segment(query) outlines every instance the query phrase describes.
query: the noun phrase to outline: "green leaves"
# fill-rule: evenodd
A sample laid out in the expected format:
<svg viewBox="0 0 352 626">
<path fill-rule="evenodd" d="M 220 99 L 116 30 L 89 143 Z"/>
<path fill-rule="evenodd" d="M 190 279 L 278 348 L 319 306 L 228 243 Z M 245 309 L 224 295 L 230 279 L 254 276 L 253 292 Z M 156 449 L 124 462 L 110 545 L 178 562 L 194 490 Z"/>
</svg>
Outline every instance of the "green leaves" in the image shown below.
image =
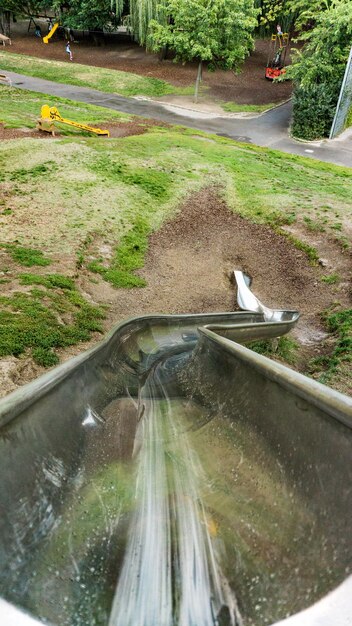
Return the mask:
<svg viewBox="0 0 352 626">
<path fill-rule="evenodd" d="M 116 17 L 119 17 L 122 9 L 120 0 L 116 0 L 115 7 L 116 14 L 113 12 L 111 0 L 70 0 L 65 5 L 65 11 L 61 12 L 61 21 L 63 25 L 73 28 L 85 30 L 101 30 L 104 28 L 107 30 L 114 28 L 116 24 Z M 59 0 L 54 0 L 53 6 L 60 12 L 63 3 Z"/>
<path fill-rule="evenodd" d="M 43 12 L 47 8 L 51 7 L 51 0 L 0 0 L 0 11 L 10 11 L 18 15 L 36 15 Z"/>
<path fill-rule="evenodd" d="M 301 38 L 306 41 L 303 51 L 296 53 L 293 64 L 287 68 L 287 77 L 295 81 L 293 133 L 297 136 L 306 139 L 314 139 L 328 135 L 331 126 L 352 41 L 352 3 L 341 0 L 335 0 L 329 9 L 319 14 L 314 28 L 304 34 Z"/>
<path fill-rule="evenodd" d="M 263 27 L 270 31 L 275 31 L 276 24 L 280 23 L 284 31 L 297 32 L 312 28 L 318 18 L 322 12 L 331 8 L 334 4 L 334 0 L 257 0 L 257 4 L 260 8 L 261 13 L 259 23 Z"/>
<path fill-rule="evenodd" d="M 254 8 L 252 0 L 165 0 L 165 4 L 159 6 L 165 18 L 163 22 L 155 20 L 150 22 L 149 44 L 155 52 L 167 46 L 175 51 L 177 61 L 185 62 L 194 60 L 208 62 L 210 68 L 237 69 L 253 47 L 252 33 L 256 25 L 258 10 Z"/>
<path fill-rule="evenodd" d="M 166 0 L 129 0 L 129 6 L 130 14 L 129 19 L 130 23 L 130 27 L 136 40 L 143 46 L 147 45 L 148 41 L 148 37 L 150 30 L 150 21 L 155 20 L 157 24 L 166 24 L 167 16 L 164 10 L 165 8 Z"/>
</svg>

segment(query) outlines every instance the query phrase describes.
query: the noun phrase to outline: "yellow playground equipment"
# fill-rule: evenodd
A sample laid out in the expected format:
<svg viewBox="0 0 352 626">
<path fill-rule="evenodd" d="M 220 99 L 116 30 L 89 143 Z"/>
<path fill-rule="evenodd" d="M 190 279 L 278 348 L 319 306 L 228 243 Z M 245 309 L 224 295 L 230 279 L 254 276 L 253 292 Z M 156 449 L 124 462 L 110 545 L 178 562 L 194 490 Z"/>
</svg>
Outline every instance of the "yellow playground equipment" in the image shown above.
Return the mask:
<svg viewBox="0 0 352 626">
<path fill-rule="evenodd" d="M 109 131 L 96 128 L 70 120 L 63 118 L 56 107 L 49 107 L 49 105 L 43 105 L 41 108 L 41 117 L 38 121 L 37 127 L 39 131 L 40 130 L 47 132 L 51 132 L 54 137 L 55 128 L 54 121 L 58 122 L 89 132 L 93 133 L 100 136 L 105 136 L 109 137 L 110 135 Z"/>
<path fill-rule="evenodd" d="M 43 41 L 46 45 L 47 44 L 49 43 L 49 40 L 53 35 L 59 26 L 59 24 L 57 21 L 52 27 L 49 33 L 44 37 L 43 36 Z"/>
</svg>

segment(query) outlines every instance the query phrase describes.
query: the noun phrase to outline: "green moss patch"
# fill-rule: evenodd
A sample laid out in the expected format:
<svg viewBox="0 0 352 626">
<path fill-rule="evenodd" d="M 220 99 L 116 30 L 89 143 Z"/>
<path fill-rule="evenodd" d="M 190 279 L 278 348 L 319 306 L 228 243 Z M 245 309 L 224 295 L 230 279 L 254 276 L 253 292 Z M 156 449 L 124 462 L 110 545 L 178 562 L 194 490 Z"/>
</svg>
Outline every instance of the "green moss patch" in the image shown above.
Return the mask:
<svg viewBox="0 0 352 626">
<path fill-rule="evenodd" d="M 106 280 L 112 283 L 115 287 L 126 288 L 141 287 L 145 286 L 145 281 L 133 272 L 143 267 L 145 254 L 148 246 L 148 236 L 150 232 L 150 228 L 146 221 L 138 217 L 133 227 L 122 239 L 120 244 L 117 249 L 113 260 L 108 268 L 104 267 L 99 261 L 93 261 L 87 267 L 92 271 L 101 274 Z"/>
<path fill-rule="evenodd" d="M 19 277 L 21 284 L 26 285 L 40 285 L 44 286 L 49 289 L 58 288 L 60 289 L 73 291 L 75 287 L 74 281 L 68 277 L 58 274 L 48 274 L 44 275 L 28 274 L 21 274 Z"/>
<path fill-rule="evenodd" d="M 349 369 L 352 362 L 352 308 L 339 311 L 331 312 L 331 311 L 324 313 L 323 318 L 328 331 L 334 335 L 334 342 L 333 349 L 327 354 L 312 360 L 310 365 L 311 373 L 320 373 L 319 381 L 325 383 L 329 383 L 334 377 L 339 375 L 340 370 L 347 365 Z"/>
<path fill-rule="evenodd" d="M 92 332 L 102 332 L 101 320 L 105 317 L 103 311 L 99 308 L 88 303 L 75 288 L 73 282 L 65 276 L 56 275 L 38 276 L 28 274 L 20 276 L 21 283 L 40 285 L 48 288 L 40 288 L 36 287 L 29 293 L 16 292 L 9 296 L 0 296 L 0 356 L 14 355 L 18 357 L 29 349 L 35 362 L 45 367 L 54 365 L 59 361 L 56 349 L 76 344 L 81 341 L 89 341 Z"/>
<path fill-rule="evenodd" d="M 51 261 L 39 250 L 31 248 L 27 248 L 16 244 L 6 244 L 2 243 L 0 246 L 7 251 L 8 251 L 14 261 L 20 265 L 29 267 L 36 266 L 45 266 L 50 265 Z"/>
<path fill-rule="evenodd" d="M 283 336 L 276 340 L 262 340 L 248 343 L 247 346 L 248 347 L 255 352 L 271 358 L 278 358 L 290 364 L 294 364 L 297 356 L 298 344 L 291 338 L 287 336 Z"/>
</svg>

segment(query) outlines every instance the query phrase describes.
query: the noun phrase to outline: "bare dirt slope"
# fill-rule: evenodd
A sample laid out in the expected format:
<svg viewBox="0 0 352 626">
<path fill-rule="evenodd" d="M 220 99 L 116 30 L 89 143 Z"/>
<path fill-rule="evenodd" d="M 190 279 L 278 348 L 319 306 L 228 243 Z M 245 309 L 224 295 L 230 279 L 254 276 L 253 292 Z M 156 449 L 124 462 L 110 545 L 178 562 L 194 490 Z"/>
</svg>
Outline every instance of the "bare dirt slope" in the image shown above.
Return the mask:
<svg viewBox="0 0 352 626">
<path fill-rule="evenodd" d="M 150 245 L 144 269 L 139 272 L 147 282 L 147 287 L 140 289 L 114 289 L 102 281 L 95 285 L 83 276 L 81 280 L 81 288 L 97 301 L 104 301 L 111 305 L 109 316 L 111 323 L 128 315 L 141 314 L 148 312 L 173 313 L 192 313 L 210 311 L 226 311 L 236 309 L 235 290 L 232 280 L 233 268 L 245 270 L 253 279 L 252 287 L 258 297 L 271 308 L 299 309 L 302 314 L 302 326 L 311 325 L 320 328 L 320 313 L 330 305 L 333 299 L 331 287 L 318 279 L 327 270 L 309 265 L 305 253 L 297 249 L 284 237 L 275 233 L 268 227 L 252 223 L 229 211 L 216 188 L 206 188 L 195 194 L 183 205 L 177 217 L 166 224 L 150 237 Z M 328 249 L 332 267 L 337 264 L 341 253 L 337 247 Z M 348 290 L 346 284 L 339 296 L 341 304 L 347 305 L 349 300 Z"/>
<path fill-rule="evenodd" d="M 78 285 L 84 295 L 94 302 L 107 304 L 106 330 L 127 317 L 150 313 L 188 313 L 236 310 L 235 290 L 231 277 L 233 268 L 245 270 L 253 279 L 252 290 L 267 305 L 274 308 L 298 309 L 302 316 L 294 335 L 302 345 L 300 361 L 297 366 L 303 368 L 307 360 L 321 352 L 325 335 L 319 314 L 338 299 L 342 307 L 350 306 L 350 296 L 347 282 L 338 287 L 321 282 L 320 278 L 327 270 L 322 267 L 310 267 L 305 253 L 293 247 L 286 238 L 273 232 L 270 228 L 253 224 L 230 212 L 216 188 L 207 188 L 195 194 L 185 202 L 176 218 L 165 224 L 162 229 L 151 236 L 145 267 L 138 273 L 146 279 L 147 287 L 140 289 L 116 289 L 101 279 L 83 269 L 78 278 Z M 18 360 L 12 357 L 0 361 L 3 377 L 2 396 L 44 371 L 27 358 Z M 319 251 L 329 265 L 329 272 L 344 262 L 346 268 L 350 261 L 336 244 L 321 241 Z M 90 343 L 77 345 L 60 353 L 63 361 L 92 345 L 101 338 L 97 334 Z M 93 249 L 99 243 L 95 241 L 91 244 Z M 347 387 L 340 390 L 348 392 Z"/>
</svg>

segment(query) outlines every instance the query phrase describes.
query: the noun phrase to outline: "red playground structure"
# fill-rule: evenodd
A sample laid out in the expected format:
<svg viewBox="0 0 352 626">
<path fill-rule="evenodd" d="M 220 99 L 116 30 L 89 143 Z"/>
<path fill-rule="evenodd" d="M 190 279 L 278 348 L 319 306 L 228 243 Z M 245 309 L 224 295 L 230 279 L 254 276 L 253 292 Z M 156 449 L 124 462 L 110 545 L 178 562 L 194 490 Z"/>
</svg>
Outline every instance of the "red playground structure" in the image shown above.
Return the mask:
<svg viewBox="0 0 352 626">
<path fill-rule="evenodd" d="M 273 80 L 286 72 L 284 67 L 289 41 L 289 34 L 282 32 L 280 25 L 277 25 L 277 34 L 272 34 L 271 42 L 265 74 L 265 78 L 269 80 Z"/>
</svg>

